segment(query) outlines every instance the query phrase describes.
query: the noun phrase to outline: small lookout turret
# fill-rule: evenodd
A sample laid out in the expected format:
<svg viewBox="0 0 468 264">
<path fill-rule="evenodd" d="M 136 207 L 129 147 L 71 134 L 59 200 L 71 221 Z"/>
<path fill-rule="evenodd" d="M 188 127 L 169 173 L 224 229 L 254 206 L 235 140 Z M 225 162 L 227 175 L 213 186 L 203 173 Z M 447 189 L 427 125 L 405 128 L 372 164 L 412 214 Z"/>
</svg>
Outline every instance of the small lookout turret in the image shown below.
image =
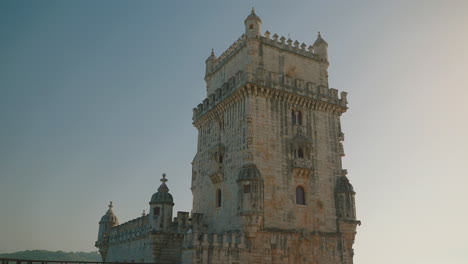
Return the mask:
<svg viewBox="0 0 468 264">
<path fill-rule="evenodd" d="M 99 223 L 98 241 L 102 240 L 107 234 L 110 231 L 111 227 L 118 225 L 118 220 L 114 213 L 112 209 L 113 207 L 112 200 L 108 206 L 109 208 L 104 216 L 103 215 Z"/>
<path fill-rule="evenodd" d="M 150 205 L 150 218 L 151 228 L 154 230 L 164 230 L 168 228 L 172 218 L 172 212 L 174 204 L 172 195 L 169 192 L 169 190 L 166 184 L 167 181 L 165 172 L 163 173 L 161 181 L 162 183 L 155 194 L 153 194 L 149 203 Z"/>
<path fill-rule="evenodd" d="M 318 35 L 316 40 L 313 45 L 314 53 L 318 55 L 320 59 L 327 61 L 328 61 L 328 44 L 321 36 L 320 32 L 318 32 Z"/>
<path fill-rule="evenodd" d="M 206 59 L 205 64 L 206 62 L 206 66 L 205 79 L 213 70 L 213 68 L 215 65 L 217 58 L 214 52 L 214 49 L 212 49 L 210 56 Z"/>
<path fill-rule="evenodd" d="M 259 16 L 257 16 L 253 7 L 250 15 L 246 18 L 244 22 L 245 26 L 245 33 L 248 38 L 252 38 L 259 37 L 261 34 L 261 29 L 262 21 Z"/>
<path fill-rule="evenodd" d="M 99 228 L 97 242 L 96 240 L 95 246 L 99 248 L 99 252 L 102 258 L 102 261 L 106 261 L 107 252 L 108 248 L 108 242 L 109 234 L 111 230 L 112 227 L 119 225 L 118 220 L 114 213 L 112 209 L 113 207 L 112 200 L 108 206 L 109 208 L 104 216 L 103 215 L 101 219 L 99 222 Z"/>
</svg>

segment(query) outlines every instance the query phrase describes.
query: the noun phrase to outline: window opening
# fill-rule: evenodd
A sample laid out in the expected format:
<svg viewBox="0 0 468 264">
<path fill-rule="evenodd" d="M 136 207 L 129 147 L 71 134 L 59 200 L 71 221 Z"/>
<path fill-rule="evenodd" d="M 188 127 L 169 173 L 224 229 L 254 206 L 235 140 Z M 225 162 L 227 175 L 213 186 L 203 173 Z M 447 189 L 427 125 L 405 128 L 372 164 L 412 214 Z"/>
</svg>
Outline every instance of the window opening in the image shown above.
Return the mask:
<svg viewBox="0 0 468 264">
<path fill-rule="evenodd" d="M 297 114 L 297 123 L 300 125 L 302 125 L 302 115 L 301 111 L 298 111 Z"/>
<path fill-rule="evenodd" d="M 216 205 L 217 207 L 221 207 L 222 199 L 221 195 L 221 191 L 219 188 L 216 193 Z"/>
<path fill-rule="evenodd" d="M 296 204 L 301 205 L 305 205 L 305 194 L 304 190 L 301 186 L 297 186 L 296 191 Z"/>
<path fill-rule="evenodd" d="M 302 149 L 303 148 L 299 148 L 297 152 L 298 158 L 304 158 L 304 153 Z"/>
</svg>

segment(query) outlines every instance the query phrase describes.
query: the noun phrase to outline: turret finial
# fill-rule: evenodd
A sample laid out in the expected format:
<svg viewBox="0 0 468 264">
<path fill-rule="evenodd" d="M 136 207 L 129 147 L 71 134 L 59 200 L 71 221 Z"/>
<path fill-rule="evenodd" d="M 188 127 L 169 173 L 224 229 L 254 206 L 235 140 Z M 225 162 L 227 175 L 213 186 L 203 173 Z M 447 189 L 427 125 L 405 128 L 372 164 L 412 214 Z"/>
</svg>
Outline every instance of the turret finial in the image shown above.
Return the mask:
<svg viewBox="0 0 468 264">
<path fill-rule="evenodd" d="M 255 10 L 253 6 L 251 12 L 253 14 L 255 14 Z"/>
<path fill-rule="evenodd" d="M 142 216 L 146 216 L 146 214 L 145 210 L 143 210 L 142 215 Z"/>
<path fill-rule="evenodd" d="M 211 56 L 215 56 L 214 51 L 214 49 L 212 47 Z"/>
<path fill-rule="evenodd" d="M 108 204 L 109 209 L 112 209 L 113 208 L 113 204 L 111 200 L 109 206 Z"/>
<path fill-rule="evenodd" d="M 164 183 L 168 181 L 166 178 L 166 174 L 164 173 L 163 172 L 162 177 L 163 177 L 160 181 Z"/>
</svg>

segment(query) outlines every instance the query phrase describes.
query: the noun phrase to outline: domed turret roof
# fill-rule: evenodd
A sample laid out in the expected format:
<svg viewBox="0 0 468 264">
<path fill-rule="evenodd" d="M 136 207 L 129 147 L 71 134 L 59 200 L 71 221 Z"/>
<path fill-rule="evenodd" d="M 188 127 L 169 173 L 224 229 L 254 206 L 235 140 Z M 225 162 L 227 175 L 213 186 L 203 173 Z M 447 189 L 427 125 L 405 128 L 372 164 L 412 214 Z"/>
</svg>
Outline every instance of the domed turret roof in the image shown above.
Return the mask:
<svg viewBox="0 0 468 264">
<path fill-rule="evenodd" d="M 208 56 L 207 61 L 210 60 L 216 60 L 217 58 L 214 52 L 214 49 L 212 49 L 212 50 L 209 57 Z"/>
<path fill-rule="evenodd" d="M 340 176 L 337 181 L 336 186 L 336 192 L 347 193 L 354 193 L 354 191 L 353 187 L 346 176 Z"/>
<path fill-rule="evenodd" d="M 328 44 L 321 36 L 320 32 L 318 32 L 318 35 L 316 40 L 313 45 L 314 47 L 317 46 L 324 44 L 327 46 L 328 46 Z"/>
<path fill-rule="evenodd" d="M 114 213 L 112 209 L 113 207 L 112 202 L 110 202 L 109 207 L 109 208 L 104 216 L 103 215 L 99 223 L 111 223 L 113 225 L 118 225 L 118 220 Z"/>
<path fill-rule="evenodd" d="M 257 16 L 253 7 L 252 6 L 252 10 L 250 15 L 245 19 L 244 23 L 247 23 L 247 21 L 259 21 L 261 23 L 262 21 L 259 16 Z"/>
<path fill-rule="evenodd" d="M 239 181 L 248 180 L 261 180 L 261 176 L 260 172 L 254 163 L 248 163 L 244 165 L 243 165 L 239 173 L 238 179 Z"/>
<path fill-rule="evenodd" d="M 158 189 L 158 192 L 154 193 L 151 198 L 150 203 L 151 204 L 169 204 L 174 205 L 173 198 L 171 194 L 170 195 L 169 190 L 166 184 L 167 180 L 166 178 L 166 174 L 163 174 L 163 178 L 161 180 L 162 183 Z"/>
</svg>

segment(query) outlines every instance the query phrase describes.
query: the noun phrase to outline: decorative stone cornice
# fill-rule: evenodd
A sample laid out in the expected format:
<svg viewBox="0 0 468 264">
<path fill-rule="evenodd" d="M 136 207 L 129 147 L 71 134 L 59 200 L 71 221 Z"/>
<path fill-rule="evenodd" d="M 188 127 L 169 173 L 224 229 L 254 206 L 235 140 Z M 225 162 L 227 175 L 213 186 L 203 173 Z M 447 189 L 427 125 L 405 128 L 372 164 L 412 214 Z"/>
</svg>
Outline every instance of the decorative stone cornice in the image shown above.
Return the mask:
<svg viewBox="0 0 468 264">
<path fill-rule="evenodd" d="M 322 86 L 318 86 L 311 82 L 305 82 L 299 79 L 294 79 L 272 72 L 267 72 L 260 70 L 258 74 L 254 74 L 239 72 L 207 98 L 195 108 L 193 110 L 193 126 L 198 127 L 206 122 L 221 116 L 228 107 L 246 97 L 253 96 L 261 96 L 275 100 L 283 100 L 296 105 L 307 108 L 312 108 L 319 111 L 325 111 L 334 113 L 340 115 L 347 111 L 347 92 L 341 92 L 341 98 L 338 97 L 338 90 Z"/>
</svg>

